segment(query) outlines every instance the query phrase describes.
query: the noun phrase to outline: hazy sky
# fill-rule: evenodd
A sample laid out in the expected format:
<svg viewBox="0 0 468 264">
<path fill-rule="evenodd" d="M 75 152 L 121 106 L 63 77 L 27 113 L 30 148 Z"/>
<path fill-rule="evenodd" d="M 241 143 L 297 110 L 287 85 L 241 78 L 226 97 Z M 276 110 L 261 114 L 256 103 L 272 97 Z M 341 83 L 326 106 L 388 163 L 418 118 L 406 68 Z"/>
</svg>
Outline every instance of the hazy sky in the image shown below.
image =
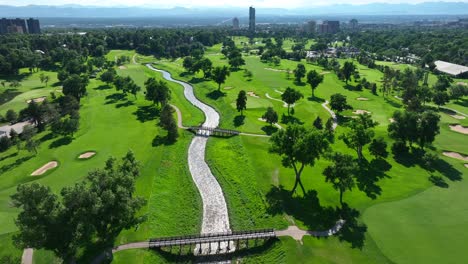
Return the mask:
<svg viewBox="0 0 468 264">
<path fill-rule="evenodd" d="M 223 0 L 172 0 L 168 1 L 156 0 L 49 0 L 45 1 L 29 0 L 0 0 L 0 5 L 17 5 L 17 6 L 34 4 L 37 5 L 53 5 L 76 4 L 83 5 L 106 6 L 139 6 L 167 8 L 177 6 L 189 7 L 196 6 L 211 6 L 218 7 L 229 6 L 246 7 L 252 5 L 258 7 L 276 7 L 289 8 L 305 6 L 339 4 L 339 3 L 356 4 L 362 4 L 379 2 L 392 3 L 409 3 L 413 4 L 423 2 L 427 2 L 431 0 L 347 0 L 293 0 L 233 0 L 229 1 Z M 441 0 L 445 2 L 468 2 L 468 0 Z"/>
</svg>

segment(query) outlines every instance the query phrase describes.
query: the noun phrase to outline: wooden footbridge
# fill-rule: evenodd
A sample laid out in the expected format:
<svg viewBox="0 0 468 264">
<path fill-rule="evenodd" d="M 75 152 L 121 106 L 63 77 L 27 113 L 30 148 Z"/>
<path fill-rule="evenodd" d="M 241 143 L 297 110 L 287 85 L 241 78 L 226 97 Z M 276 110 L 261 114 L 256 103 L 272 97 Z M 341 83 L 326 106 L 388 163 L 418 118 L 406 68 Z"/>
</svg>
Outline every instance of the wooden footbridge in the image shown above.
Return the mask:
<svg viewBox="0 0 468 264">
<path fill-rule="evenodd" d="M 201 252 L 202 245 L 208 244 L 211 249 L 211 244 L 217 244 L 219 249 L 221 244 L 222 243 L 227 244 L 226 252 L 230 252 L 229 246 L 234 243 L 238 249 L 241 242 L 245 242 L 245 243 L 248 248 L 248 241 L 253 240 L 255 241 L 255 245 L 258 240 L 266 240 L 277 237 L 274 229 L 263 229 L 265 230 L 245 231 L 234 231 L 222 233 L 201 234 L 195 235 L 191 235 L 175 237 L 169 237 L 153 239 L 150 239 L 149 244 L 149 248 L 157 248 L 178 246 L 180 247 L 188 245 L 191 246 L 197 246 Z"/>
<path fill-rule="evenodd" d="M 209 127 L 201 126 L 191 126 L 193 127 L 188 127 L 187 129 L 197 134 L 198 135 L 203 135 L 207 136 L 211 135 L 216 136 L 228 137 L 236 135 L 239 135 L 240 133 L 239 131 L 226 129 Z"/>
</svg>

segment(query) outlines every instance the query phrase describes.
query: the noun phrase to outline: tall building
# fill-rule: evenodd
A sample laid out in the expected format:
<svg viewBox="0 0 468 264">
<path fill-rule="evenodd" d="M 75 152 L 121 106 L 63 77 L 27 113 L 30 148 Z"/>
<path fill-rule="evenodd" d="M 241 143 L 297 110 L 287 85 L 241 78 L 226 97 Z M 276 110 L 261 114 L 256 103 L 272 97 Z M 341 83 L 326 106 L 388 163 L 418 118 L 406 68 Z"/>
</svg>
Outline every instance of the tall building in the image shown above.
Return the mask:
<svg viewBox="0 0 468 264">
<path fill-rule="evenodd" d="M 305 29 L 306 33 L 311 34 L 311 33 L 315 33 L 316 31 L 317 24 L 316 21 L 312 20 L 308 21 L 305 27 Z"/>
<path fill-rule="evenodd" d="M 352 19 L 352 21 L 351 19 L 349 23 L 350 25 L 350 29 L 354 31 L 358 29 L 358 20 L 354 19 Z"/>
<path fill-rule="evenodd" d="M 340 31 L 340 22 L 338 21 L 330 21 L 324 20 L 318 27 L 318 32 L 321 34 L 334 34 Z"/>
<path fill-rule="evenodd" d="M 255 8 L 251 7 L 249 9 L 249 31 L 250 31 L 254 32 L 255 30 Z"/>
<path fill-rule="evenodd" d="M 24 34 L 28 33 L 33 34 L 38 34 L 40 33 L 40 29 L 39 20 L 32 19 L 28 19 L 27 23 L 27 27 L 26 25 L 26 21 L 23 19 L 18 18 L 14 19 L 11 19 L 4 18 L 0 19 L 0 34 L 4 34 L 15 33 Z"/>
<path fill-rule="evenodd" d="M 29 34 L 40 34 L 41 32 L 39 21 L 39 20 L 31 18 L 27 20 L 27 25 Z"/>
<path fill-rule="evenodd" d="M 232 21 L 233 23 L 233 28 L 234 30 L 238 30 L 239 28 L 239 20 L 236 16 L 235 19 L 234 17 Z"/>
</svg>

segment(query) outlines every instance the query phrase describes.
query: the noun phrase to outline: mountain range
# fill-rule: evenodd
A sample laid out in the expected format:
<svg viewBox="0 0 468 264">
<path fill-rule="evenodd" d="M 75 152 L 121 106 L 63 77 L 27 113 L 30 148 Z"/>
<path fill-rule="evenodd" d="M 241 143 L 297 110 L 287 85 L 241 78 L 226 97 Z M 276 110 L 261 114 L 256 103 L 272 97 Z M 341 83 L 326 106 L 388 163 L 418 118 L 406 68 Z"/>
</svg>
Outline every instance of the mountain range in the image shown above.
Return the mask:
<svg viewBox="0 0 468 264">
<path fill-rule="evenodd" d="M 200 7 L 194 8 L 176 7 L 168 9 L 162 9 L 147 7 L 103 7 L 72 5 L 57 6 L 39 5 L 17 6 L 0 5 L 0 15 L 6 17 L 75 17 L 102 18 L 157 17 L 185 16 L 200 17 L 231 17 L 235 16 L 244 17 L 248 15 L 248 7 L 244 8 L 233 7 L 219 8 Z M 336 5 L 322 6 L 290 9 L 270 8 L 257 8 L 256 12 L 258 17 L 265 16 L 296 16 L 319 15 L 468 15 L 468 3 L 464 2 L 427 2 L 418 4 L 397 4 L 377 3 L 361 5 L 340 4 Z"/>
</svg>

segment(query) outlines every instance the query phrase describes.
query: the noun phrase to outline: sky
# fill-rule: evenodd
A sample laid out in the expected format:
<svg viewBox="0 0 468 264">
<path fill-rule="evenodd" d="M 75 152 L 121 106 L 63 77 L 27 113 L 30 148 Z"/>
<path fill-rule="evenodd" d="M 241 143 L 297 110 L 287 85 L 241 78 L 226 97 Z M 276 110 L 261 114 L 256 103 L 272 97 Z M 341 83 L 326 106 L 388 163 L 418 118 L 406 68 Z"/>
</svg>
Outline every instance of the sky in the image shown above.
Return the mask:
<svg viewBox="0 0 468 264">
<path fill-rule="evenodd" d="M 104 6 L 139 6 L 146 7 L 169 8 L 176 6 L 187 7 L 201 6 L 214 7 L 227 7 L 231 6 L 240 7 L 253 6 L 257 7 L 280 8 L 291 8 L 315 6 L 320 5 L 345 4 L 365 4 L 378 2 L 389 3 L 408 3 L 413 4 L 431 1 L 429 0 L 347 0 L 349 1 L 341 0 L 286 0 L 233 0 L 229 1 L 223 0 L 173 0 L 169 1 L 157 0 L 49 0 L 45 1 L 29 0 L 0 0 L 0 5 L 12 5 L 21 6 L 34 4 L 35 5 L 64 5 L 68 4 L 81 5 Z M 443 2 L 468 2 L 468 0 L 443 0 Z"/>
</svg>

